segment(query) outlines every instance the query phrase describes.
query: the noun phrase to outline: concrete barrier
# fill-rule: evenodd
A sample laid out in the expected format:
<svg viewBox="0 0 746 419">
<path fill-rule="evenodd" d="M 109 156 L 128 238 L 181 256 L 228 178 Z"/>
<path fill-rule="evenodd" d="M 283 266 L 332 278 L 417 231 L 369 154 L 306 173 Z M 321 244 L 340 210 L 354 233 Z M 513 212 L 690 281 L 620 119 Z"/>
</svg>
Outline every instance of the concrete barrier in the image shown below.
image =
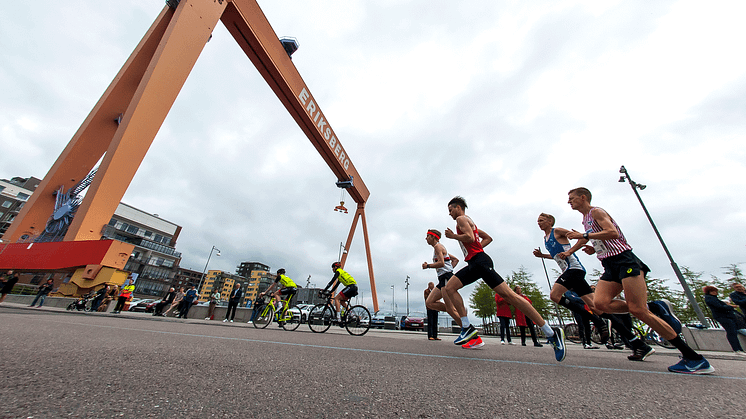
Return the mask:
<svg viewBox="0 0 746 419">
<path fill-rule="evenodd" d="M 732 352 L 732 349 L 729 344 L 726 337 L 726 333 L 724 329 L 702 329 L 682 327 L 682 333 L 686 341 L 692 348 L 696 350 Z M 746 337 L 739 334 L 739 339 L 741 343 L 742 347 L 746 348 Z"/>
</svg>

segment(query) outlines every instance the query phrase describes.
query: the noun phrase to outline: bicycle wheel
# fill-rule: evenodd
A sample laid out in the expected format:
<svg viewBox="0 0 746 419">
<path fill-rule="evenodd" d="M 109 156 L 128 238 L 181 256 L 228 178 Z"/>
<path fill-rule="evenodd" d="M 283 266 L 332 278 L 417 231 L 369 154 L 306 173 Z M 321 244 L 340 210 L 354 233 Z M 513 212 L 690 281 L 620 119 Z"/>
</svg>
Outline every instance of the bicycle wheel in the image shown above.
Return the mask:
<svg viewBox="0 0 746 419">
<path fill-rule="evenodd" d="M 259 313 L 255 319 L 253 323 L 255 328 L 260 328 L 262 329 L 267 327 L 273 321 L 274 315 L 274 309 L 273 305 L 267 304 L 262 306 L 258 309 Z"/>
<path fill-rule="evenodd" d="M 311 330 L 316 333 L 323 333 L 329 329 L 334 319 L 334 310 L 327 304 L 319 304 L 312 308 L 309 314 L 309 321 L 308 323 Z"/>
<path fill-rule="evenodd" d="M 574 323 L 569 324 L 565 325 L 564 330 L 566 339 L 574 343 L 581 343 L 581 341 L 579 333 L 579 329 L 578 325 Z"/>
<path fill-rule="evenodd" d="M 366 307 L 359 305 L 350 307 L 345 314 L 345 328 L 351 335 L 358 336 L 362 336 L 370 329 L 371 323 L 371 315 Z"/>
<path fill-rule="evenodd" d="M 600 333 L 594 324 L 591 327 L 591 334 L 590 338 L 592 342 L 599 345 L 607 343 L 601 341 L 601 337 Z"/>
<path fill-rule="evenodd" d="M 301 311 L 297 306 L 293 306 L 286 311 L 283 320 L 281 324 L 284 329 L 288 331 L 292 331 L 296 330 L 299 326 L 301 322 Z"/>
</svg>

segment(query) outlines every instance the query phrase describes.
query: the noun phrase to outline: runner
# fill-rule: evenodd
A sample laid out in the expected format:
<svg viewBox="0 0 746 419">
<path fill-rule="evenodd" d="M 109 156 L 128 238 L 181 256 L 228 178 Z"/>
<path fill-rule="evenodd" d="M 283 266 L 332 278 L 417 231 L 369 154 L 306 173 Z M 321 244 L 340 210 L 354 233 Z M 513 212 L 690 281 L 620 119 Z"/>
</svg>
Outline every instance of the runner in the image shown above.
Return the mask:
<svg viewBox="0 0 746 419">
<path fill-rule="evenodd" d="M 443 290 L 448 280 L 453 274 L 453 267 L 458 264 L 459 259 L 448 253 L 444 245 L 440 243 L 441 234 L 439 230 L 431 229 L 427 231 L 426 239 L 427 244 L 432 246 L 434 251 L 433 258 L 433 263 L 423 262 L 422 269 L 427 269 L 431 268 L 436 269 L 436 273 L 438 278 L 438 283 L 435 288 L 430 292 L 426 301 L 426 308 L 432 310 L 447 312 L 460 327 L 461 325 L 461 319 L 452 304 Z M 463 346 L 468 349 L 484 346 L 481 338 L 477 336 L 478 342 L 466 342 Z M 442 303 L 441 298 L 444 300 Z"/>
<path fill-rule="evenodd" d="M 537 257 L 555 260 L 563 272 L 554 284 L 550 293 L 551 300 L 567 308 L 577 315 L 595 324 L 600 333 L 602 343 L 607 344 L 609 336 L 608 327 L 602 317 L 610 320 L 613 328 L 618 332 L 620 336 L 630 341 L 634 348 L 640 347 L 638 354 L 644 354 L 641 360 L 634 354 L 628 359 L 641 361 L 650 354 L 654 352 L 652 348 L 636 337 L 633 332 L 615 317 L 603 313 L 594 306 L 594 296 L 592 288 L 585 279 L 586 271 L 576 254 L 570 251 L 571 246 L 567 236 L 569 230 L 562 228 L 554 228 L 555 219 L 551 214 L 541 213 L 537 221 L 539 228 L 545 232 L 544 242 L 549 254 L 544 254 L 537 248 L 532 253 Z M 574 291 L 591 310 L 591 312 L 587 311 L 582 304 L 576 304 L 564 294 L 569 290 Z"/>
<path fill-rule="evenodd" d="M 678 349 L 683 356 L 680 362 L 668 368 L 672 373 L 707 374 L 715 372 L 707 360 L 688 346 L 678 335 L 673 328 L 681 325 L 668 308 L 662 311 L 663 319 L 655 315 L 647 308 L 647 289 L 645 278 L 649 268 L 632 253 L 632 249 L 617 224 L 606 211 L 599 207 L 590 206 L 592 195 L 588 189 L 580 187 L 568 192 L 568 202 L 572 209 L 579 211 L 583 216 L 584 234 L 574 230 L 567 233 L 566 238 L 579 241 L 570 248 L 571 253 L 583 247 L 586 253 L 591 254 L 595 253 L 605 269 L 597 284 L 594 301 L 596 307 L 604 312 L 611 313 L 630 313 L 649 326 Z M 643 360 L 652 350 L 646 353 L 644 348 L 637 347 L 630 359 Z M 623 290 L 627 301 L 613 298 Z M 590 241 L 592 246 L 585 246 Z"/>
<path fill-rule="evenodd" d="M 565 357 L 565 351 L 564 332 L 559 328 L 549 326 L 530 303 L 516 294 L 504 281 L 494 269 L 492 260 L 482 249 L 493 240 L 488 234 L 478 228 L 471 218 L 465 214 L 467 205 L 463 197 L 456 196 L 448 204 L 449 215 L 457 222 L 456 234 L 449 227 L 445 232 L 446 237 L 458 241 L 464 252 L 467 265 L 450 278 L 445 287 L 445 292 L 461 318 L 462 323 L 461 332 L 454 343 L 458 345 L 462 345 L 477 337 L 478 334 L 474 326 L 470 324 L 462 298 L 458 292 L 459 289 L 474 282 L 480 278 L 490 287 L 510 304 L 520 310 L 540 327 L 547 337 L 554 350 L 556 361 L 562 361 Z"/>
</svg>

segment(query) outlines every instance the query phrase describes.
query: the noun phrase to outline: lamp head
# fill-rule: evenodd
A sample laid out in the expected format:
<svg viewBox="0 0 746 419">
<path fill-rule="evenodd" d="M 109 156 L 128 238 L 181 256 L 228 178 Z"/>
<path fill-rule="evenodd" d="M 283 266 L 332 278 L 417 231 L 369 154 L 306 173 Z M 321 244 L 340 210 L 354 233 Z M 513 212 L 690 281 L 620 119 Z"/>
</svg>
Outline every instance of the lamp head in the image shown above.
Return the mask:
<svg viewBox="0 0 746 419">
<path fill-rule="evenodd" d="M 623 183 L 625 182 L 625 178 L 624 176 L 620 176 L 618 183 L 619 181 L 619 183 Z"/>
<path fill-rule="evenodd" d="M 643 190 L 646 188 L 646 185 L 642 184 L 637 184 L 638 189 Z"/>
<path fill-rule="evenodd" d="M 620 173 L 626 174 L 627 172 L 626 168 L 622 165 L 619 170 L 619 174 Z"/>
</svg>

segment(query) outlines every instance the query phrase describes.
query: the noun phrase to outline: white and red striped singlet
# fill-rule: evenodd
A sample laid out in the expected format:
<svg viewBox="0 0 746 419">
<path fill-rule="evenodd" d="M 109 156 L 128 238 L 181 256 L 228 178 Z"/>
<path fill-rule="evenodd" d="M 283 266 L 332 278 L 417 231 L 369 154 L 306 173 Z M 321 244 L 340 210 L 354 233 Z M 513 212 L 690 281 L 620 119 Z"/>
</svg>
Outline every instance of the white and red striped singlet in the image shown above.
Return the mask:
<svg viewBox="0 0 746 419">
<path fill-rule="evenodd" d="M 609 218 L 619 234 L 619 238 L 606 240 L 590 239 L 590 242 L 596 251 L 599 261 L 608 257 L 617 255 L 627 250 L 632 250 L 621 230 L 613 218 L 609 214 Z M 595 220 L 592 216 L 593 210 L 597 209 L 604 210 L 599 207 L 591 207 L 590 211 L 583 218 L 582 222 L 586 233 L 597 232 L 601 232 L 603 229 Z"/>
</svg>

